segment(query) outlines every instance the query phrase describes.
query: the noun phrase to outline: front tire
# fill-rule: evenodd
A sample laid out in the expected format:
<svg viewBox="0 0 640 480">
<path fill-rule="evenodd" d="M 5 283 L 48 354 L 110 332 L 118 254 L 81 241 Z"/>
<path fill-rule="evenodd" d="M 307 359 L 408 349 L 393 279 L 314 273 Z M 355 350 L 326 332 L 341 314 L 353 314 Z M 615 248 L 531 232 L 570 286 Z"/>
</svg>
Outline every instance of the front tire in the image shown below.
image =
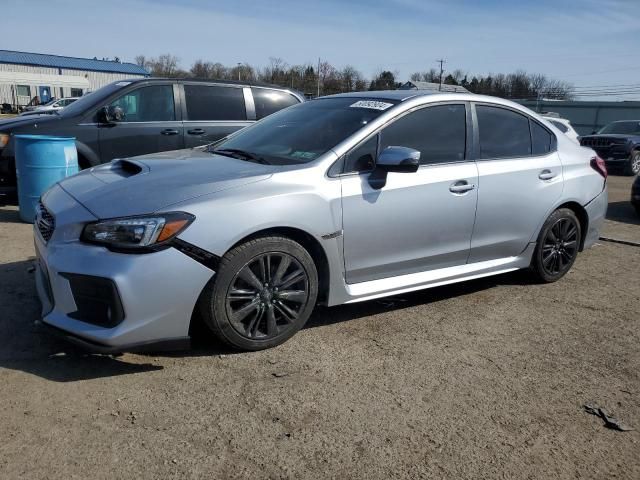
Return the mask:
<svg viewBox="0 0 640 480">
<path fill-rule="evenodd" d="M 218 270 L 201 295 L 199 307 L 204 321 L 218 339 L 230 346 L 243 350 L 254 351 L 273 347 L 283 343 L 303 327 L 313 311 L 318 295 L 318 273 L 312 258 L 302 246 L 289 238 L 278 236 L 268 236 L 251 240 L 231 250 L 221 258 Z"/>
<path fill-rule="evenodd" d="M 629 160 L 626 165 L 624 171 L 625 175 L 632 176 L 637 175 L 640 171 L 640 150 L 634 150 L 631 154 Z"/>
<path fill-rule="evenodd" d="M 539 280 L 546 283 L 551 283 L 560 279 L 569 271 L 576 259 L 579 249 L 582 236 L 580 221 L 572 210 L 566 208 L 562 208 L 553 212 L 545 222 L 538 237 L 536 249 L 532 261 L 532 269 Z"/>
</svg>

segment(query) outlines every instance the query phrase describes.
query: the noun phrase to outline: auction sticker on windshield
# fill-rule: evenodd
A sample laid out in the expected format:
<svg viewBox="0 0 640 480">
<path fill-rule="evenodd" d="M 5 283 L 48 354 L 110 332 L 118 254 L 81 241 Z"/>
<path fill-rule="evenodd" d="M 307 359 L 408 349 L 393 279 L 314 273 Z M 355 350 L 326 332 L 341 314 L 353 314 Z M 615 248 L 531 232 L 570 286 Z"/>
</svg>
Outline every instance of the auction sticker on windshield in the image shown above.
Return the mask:
<svg viewBox="0 0 640 480">
<path fill-rule="evenodd" d="M 379 110 L 385 110 L 393 106 L 395 104 L 385 102 L 368 100 L 360 100 L 349 106 L 355 108 L 365 108 Z"/>
</svg>

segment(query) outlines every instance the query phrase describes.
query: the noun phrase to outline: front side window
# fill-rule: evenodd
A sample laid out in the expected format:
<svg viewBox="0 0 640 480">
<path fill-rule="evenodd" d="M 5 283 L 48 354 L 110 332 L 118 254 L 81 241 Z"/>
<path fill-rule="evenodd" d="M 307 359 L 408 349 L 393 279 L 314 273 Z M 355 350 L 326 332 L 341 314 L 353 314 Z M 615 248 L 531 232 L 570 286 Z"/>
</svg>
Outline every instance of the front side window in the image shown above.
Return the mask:
<svg viewBox="0 0 640 480">
<path fill-rule="evenodd" d="M 258 120 L 263 118 L 284 108 L 300 103 L 298 99 L 289 93 L 265 88 L 251 88 L 255 106 L 256 116 Z"/>
<path fill-rule="evenodd" d="M 389 146 L 400 146 L 412 148 L 421 152 L 420 163 L 425 164 L 444 163 L 461 161 L 465 160 L 466 134 L 466 117 L 464 105 L 440 105 L 424 108 L 410 113 L 402 117 L 384 129 L 381 134 L 381 150 Z"/>
<path fill-rule="evenodd" d="M 123 108 L 124 116 L 124 122 L 147 122 L 170 121 L 175 120 L 175 110 L 173 94 L 173 87 L 170 85 L 154 85 L 140 88 L 127 93 L 111 103 L 111 106 Z"/>
<path fill-rule="evenodd" d="M 478 124 L 480 145 L 480 159 L 489 159 L 509 158 L 530 156 L 532 151 L 528 117 L 504 108 L 481 105 L 477 105 L 476 108 Z"/>
<path fill-rule="evenodd" d="M 199 85 L 190 85 L 184 85 L 187 114 L 187 119 L 194 121 L 247 120 L 243 89 L 241 88 L 217 86 Z"/>
<path fill-rule="evenodd" d="M 295 164 L 311 162 L 342 142 L 396 104 L 395 100 L 388 100 L 353 98 L 325 98 L 302 103 L 275 113 L 240 131 L 221 143 L 214 145 L 216 150 L 233 149 L 251 153 L 272 164 Z"/>
<path fill-rule="evenodd" d="M 368 172 L 373 170 L 377 156 L 378 143 L 379 135 L 376 134 L 358 145 L 345 156 L 344 173 L 359 172 Z"/>
</svg>

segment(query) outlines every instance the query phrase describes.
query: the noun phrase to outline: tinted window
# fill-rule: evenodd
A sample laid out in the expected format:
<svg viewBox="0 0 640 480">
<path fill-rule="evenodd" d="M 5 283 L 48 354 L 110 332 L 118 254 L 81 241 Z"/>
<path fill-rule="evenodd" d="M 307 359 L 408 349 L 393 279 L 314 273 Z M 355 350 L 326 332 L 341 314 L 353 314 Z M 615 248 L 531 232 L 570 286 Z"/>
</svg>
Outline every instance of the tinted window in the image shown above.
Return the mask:
<svg viewBox="0 0 640 480">
<path fill-rule="evenodd" d="M 344 173 L 355 172 L 364 172 L 371 171 L 375 165 L 375 160 L 377 157 L 378 135 L 375 135 L 357 146 L 345 156 Z"/>
<path fill-rule="evenodd" d="M 552 145 L 552 134 L 543 127 L 536 122 L 530 119 L 531 133 L 532 147 L 532 151 L 533 155 L 542 155 L 550 152 Z"/>
<path fill-rule="evenodd" d="M 531 155 L 531 141 L 528 118 L 512 111 L 502 108 L 480 105 L 476 106 L 480 144 L 480 159 L 519 157 Z"/>
<path fill-rule="evenodd" d="M 371 100 L 354 98 L 325 98 L 298 104 L 269 116 L 251 126 L 240 131 L 221 143 L 215 145 L 215 149 L 238 149 L 253 153 L 274 164 L 287 164 L 311 162 L 337 145 L 362 128 L 395 104 L 393 100 L 380 101 L 376 99 Z"/>
<path fill-rule="evenodd" d="M 214 86 L 200 85 L 184 85 L 188 120 L 246 120 L 246 113 L 244 97 L 242 88 Z"/>
<path fill-rule="evenodd" d="M 275 90 L 260 88 L 252 88 L 251 90 L 253 95 L 257 119 L 258 120 L 289 106 L 299 103 L 299 102 L 293 95 L 283 92 Z"/>
<path fill-rule="evenodd" d="M 562 132 L 565 133 L 568 131 L 568 127 L 562 123 L 557 121 L 549 120 L 551 124 L 552 124 Z"/>
<path fill-rule="evenodd" d="M 615 122 L 607 125 L 601 129 L 598 133 L 603 134 L 632 134 L 636 135 L 640 134 L 640 122 L 634 121 L 626 121 L 624 122 Z"/>
<path fill-rule="evenodd" d="M 170 121 L 175 120 L 175 111 L 173 93 L 173 87 L 170 85 L 155 85 L 140 88 L 132 91 L 120 97 L 111 103 L 111 106 L 119 106 L 124 112 L 124 122 L 130 122 Z"/>
<path fill-rule="evenodd" d="M 401 146 L 415 149 L 421 152 L 420 163 L 425 164 L 465 160 L 466 132 L 465 105 L 444 105 L 424 108 L 408 114 L 393 123 L 382 131 L 381 144 L 381 149 L 391 146 Z"/>
</svg>

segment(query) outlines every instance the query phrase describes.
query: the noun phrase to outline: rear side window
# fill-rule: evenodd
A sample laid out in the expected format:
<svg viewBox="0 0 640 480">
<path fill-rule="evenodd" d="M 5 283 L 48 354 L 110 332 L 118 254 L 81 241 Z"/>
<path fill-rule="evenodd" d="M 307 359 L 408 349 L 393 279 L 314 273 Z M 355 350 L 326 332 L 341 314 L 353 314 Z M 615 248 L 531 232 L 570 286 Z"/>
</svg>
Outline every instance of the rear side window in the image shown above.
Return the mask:
<svg viewBox="0 0 640 480">
<path fill-rule="evenodd" d="M 530 156 L 532 151 L 528 117 L 506 109 L 482 105 L 477 105 L 476 108 L 478 124 L 480 145 L 480 159 L 491 159 Z"/>
<path fill-rule="evenodd" d="M 184 85 L 187 114 L 187 119 L 193 121 L 240 120 L 247 120 L 243 90 L 242 88 L 202 85 L 188 85 Z"/>
<path fill-rule="evenodd" d="M 175 110 L 173 92 L 173 87 L 170 85 L 154 85 L 136 89 L 127 93 L 111 103 L 111 106 L 117 106 L 123 109 L 125 122 L 142 122 L 171 121 L 175 120 Z"/>
<path fill-rule="evenodd" d="M 251 88 L 255 105 L 256 115 L 258 120 L 289 106 L 299 103 L 299 100 L 289 93 L 270 89 L 260 88 Z"/>
<path fill-rule="evenodd" d="M 533 120 L 530 120 L 532 147 L 532 155 L 542 155 L 548 153 L 552 150 L 552 141 L 553 137 L 549 131 Z"/>
<path fill-rule="evenodd" d="M 440 105 L 425 108 L 412 112 L 402 117 L 384 129 L 381 138 L 381 150 L 389 146 L 401 146 L 415 149 L 421 152 L 420 163 L 424 164 L 445 163 L 465 160 L 466 132 L 466 117 L 464 105 Z"/>
</svg>

